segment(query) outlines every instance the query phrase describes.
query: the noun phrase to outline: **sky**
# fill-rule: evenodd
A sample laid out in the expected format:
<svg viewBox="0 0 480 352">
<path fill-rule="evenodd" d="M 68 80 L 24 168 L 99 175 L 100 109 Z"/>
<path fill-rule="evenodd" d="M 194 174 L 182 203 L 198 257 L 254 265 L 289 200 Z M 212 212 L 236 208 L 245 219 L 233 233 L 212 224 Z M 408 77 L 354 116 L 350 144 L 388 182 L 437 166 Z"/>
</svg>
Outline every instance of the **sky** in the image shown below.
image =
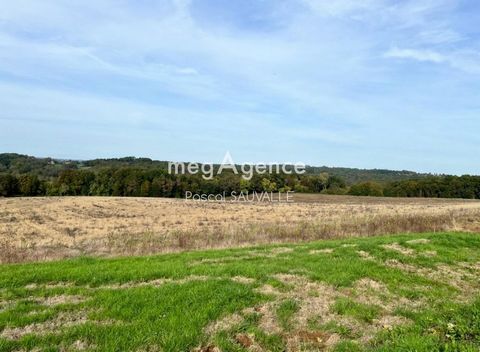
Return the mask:
<svg viewBox="0 0 480 352">
<path fill-rule="evenodd" d="M 378 168 L 452 174 L 480 174 L 480 3 L 476 0 L 186 0 L 42 0 L 1 1 L 0 9 L 0 151 L 70 159 L 83 159 L 130 156 L 179 161 L 220 162 L 228 150 L 235 162 L 301 162 L 312 165 Z"/>
</svg>

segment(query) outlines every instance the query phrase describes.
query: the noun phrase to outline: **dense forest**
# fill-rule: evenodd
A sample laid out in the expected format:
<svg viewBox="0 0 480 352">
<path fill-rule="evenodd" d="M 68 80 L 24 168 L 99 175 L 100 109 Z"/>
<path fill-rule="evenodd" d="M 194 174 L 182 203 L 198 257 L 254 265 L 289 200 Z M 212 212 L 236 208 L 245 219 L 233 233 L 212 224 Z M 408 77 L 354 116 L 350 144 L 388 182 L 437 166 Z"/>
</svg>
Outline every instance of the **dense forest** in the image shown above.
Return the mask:
<svg viewBox="0 0 480 352">
<path fill-rule="evenodd" d="M 77 170 L 86 169 L 95 171 L 100 169 L 109 168 L 134 167 L 141 169 L 167 169 L 168 162 L 152 160 L 148 158 L 141 158 L 129 157 L 110 159 L 97 159 L 84 161 L 74 160 L 64 160 L 49 158 L 38 158 L 30 156 L 11 153 L 0 154 L 0 173 L 9 173 L 17 175 L 29 173 L 37 175 L 41 178 L 58 177 L 61 171 L 73 169 Z M 348 185 L 366 181 L 387 182 L 409 180 L 413 178 L 424 178 L 432 175 L 416 173 L 411 171 L 397 171 L 377 169 L 370 170 L 366 169 L 344 168 L 320 166 L 322 167 L 306 166 L 306 174 L 313 175 L 328 174 L 342 178 Z"/>
<path fill-rule="evenodd" d="M 371 170 L 363 170 L 342 168 L 308 167 L 304 175 L 270 174 L 256 174 L 248 181 L 231 172 L 224 172 L 211 180 L 206 180 L 199 174 L 172 175 L 168 173 L 167 161 L 156 161 L 146 158 L 136 158 L 100 159 L 85 161 L 73 161 L 39 158 L 16 154 L 0 154 L 0 196 L 30 196 L 47 195 L 51 196 L 74 195 L 127 196 L 184 197 L 186 190 L 195 193 L 222 193 L 254 191 L 283 192 L 288 191 L 318 193 L 376 196 L 407 197 L 480 198 L 480 176 L 434 176 L 405 171 Z"/>
<path fill-rule="evenodd" d="M 254 175 L 252 179 L 247 181 L 231 172 L 225 172 L 211 180 L 206 180 L 200 175 L 171 175 L 164 169 L 157 168 L 145 169 L 134 167 L 109 167 L 97 171 L 85 170 L 62 170 L 57 177 L 47 180 L 30 173 L 20 175 L 6 174 L 0 174 L 0 196 L 13 196 L 17 195 L 28 196 L 43 195 L 57 196 L 67 195 L 132 196 L 183 197 L 186 191 L 194 193 L 229 193 L 233 191 L 253 191 L 284 192 L 288 191 L 307 192 L 346 193 L 346 185 L 344 181 L 336 176 L 322 175 L 315 176 L 311 175 L 304 176 L 277 174 L 265 175 Z"/>
</svg>

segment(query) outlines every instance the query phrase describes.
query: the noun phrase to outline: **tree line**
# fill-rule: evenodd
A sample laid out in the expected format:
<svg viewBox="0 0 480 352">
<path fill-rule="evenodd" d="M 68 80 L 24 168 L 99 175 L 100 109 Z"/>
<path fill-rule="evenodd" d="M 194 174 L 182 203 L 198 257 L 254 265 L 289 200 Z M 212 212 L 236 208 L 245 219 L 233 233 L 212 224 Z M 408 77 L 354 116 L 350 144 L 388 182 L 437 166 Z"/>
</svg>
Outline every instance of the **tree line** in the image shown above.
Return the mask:
<svg viewBox="0 0 480 352">
<path fill-rule="evenodd" d="M 16 175 L 11 173 L 0 173 L 0 196 L 131 196 L 154 197 L 184 197 L 185 192 L 214 194 L 226 192 L 228 194 L 232 192 L 281 192 L 292 191 L 303 193 L 347 194 L 361 196 L 459 198 L 480 199 L 480 176 L 431 176 L 425 178 L 382 183 L 373 181 L 363 182 L 348 186 L 341 177 L 324 173 L 317 175 L 255 174 L 249 182 L 238 175 L 229 172 L 225 172 L 211 180 L 205 180 L 199 175 L 186 174 L 180 175 L 169 174 L 165 168 L 109 167 L 95 170 L 83 169 L 64 169 L 55 177 L 44 178 L 33 173 Z"/>
<path fill-rule="evenodd" d="M 234 191 L 239 192 L 285 192 L 289 191 L 319 193 L 346 193 L 346 183 L 337 176 L 325 174 L 315 175 L 255 174 L 250 181 L 245 180 L 239 175 L 229 172 L 225 172 L 211 180 L 206 180 L 200 175 L 185 174 L 181 175 L 169 174 L 164 168 L 144 168 L 121 167 L 119 168 L 108 168 L 92 171 L 87 169 L 83 170 L 62 170 L 57 177 L 43 179 L 34 174 L 15 175 L 8 173 L 0 174 L 0 196 L 121 196 L 164 197 L 184 197 L 187 190 L 193 193 L 230 193 Z"/>
<path fill-rule="evenodd" d="M 307 167 L 307 173 L 302 175 L 270 174 L 256 175 L 249 181 L 245 181 L 238 175 L 225 172 L 211 180 L 205 180 L 199 175 L 169 175 L 167 169 L 167 162 L 133 157 L 81 161 L 46 158 L 37 158 L 25 155 L 4 153 L 0 155 L 0 196 L 51 196 L 74 195 L 120 196 L 183 197 L 186 191 L 198 193 L 209 193 L 266 191 L 279 192 L 291 191 L 310 193 L 346 194 L 363 196 L 416 197 L 458 198 L 480 199 L 480 176 L 454 176 L 421 174 L 405 171 L 373 170 L 363 170 L 343 168 Z"/>
<path fill-rule="evenodd" d="M 416 179 L 391 182 L 382 184 L 377 182 L 363 182 L 351 186 L 348 193 L 352 195 L 365 196 L 407 197 L 453 198 L 476 199 L 480 199 L 480 176 L 473 176 L 466 175 L 462 176 L 432 176 L 420 179 Z"/>
<path fill-rule="evenodd" d="M 113 168 L 117 169 L 125 167 L 130 167 L 142 169 L 167 169 L 168 161 L 160 161 L 147 158 L 128 157 L 104 159 L 82 160 L 65 160 L 49 158 L 41 158 L 13 153 L 0 153 L 0 173 L 8 173 L 16 175 L 27 174 L 34 174 L 43 179 L 58 177 L 63 170 L 69 170 L 73 169 L 77 170 L 84 169 L 95 171 L 106 168 Z M 398 171 L 375 169 L 371 170 L 367 170 L 351 168 L 329 167 L 323 166 L 319 167 L 306 165 L 306 174 L 313 175 L 327 174 L 337 176 L 341 178 L 349 185 L 355 184 L 368 181 L 374 181 L 383 183 L 387 182 L 400 181 L 426 177 L 430 174 L 421 174 L 410 171 Z"/>
</svg>

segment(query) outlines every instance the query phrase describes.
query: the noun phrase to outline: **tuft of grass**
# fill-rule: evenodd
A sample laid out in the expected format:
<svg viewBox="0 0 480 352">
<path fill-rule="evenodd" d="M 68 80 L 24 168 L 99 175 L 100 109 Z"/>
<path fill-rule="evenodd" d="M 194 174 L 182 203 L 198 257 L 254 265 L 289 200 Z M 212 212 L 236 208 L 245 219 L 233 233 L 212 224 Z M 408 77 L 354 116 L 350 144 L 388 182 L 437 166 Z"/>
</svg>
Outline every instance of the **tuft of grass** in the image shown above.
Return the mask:
<svg viewBox="0 0 480 352">
<path fill-rule="evenodd" d="M 336 301 L 333 307 L 333 311 L 341 315 L 351 316 L 359 320 L 364 322 L 371 323 L 374 319 L 378 317 L 380 313 L 380 307 L 373 305 L 369 305 L 361 303 L 356 302 L 348 298 L 340 297 Z"/>
<path fill-rule="evenodd" d="M 278 307 L 276 312 L 280 325 L 286 330 L 290 328 L 292 324 L 292 318 L 295 313 L 299 310 L 299 304 L 296 300 L 292 299 L 289 299 L 282 302 L 281 303 Z"/>
<path fill-rule="evenodd" d="M 358 333 L 355 333 L 351 327 L 346 326 L 334 321 L 331 321 L 327 323 L 320 324 L 317 319 L 310 319 L 308 322 L 308 328 L 313 331 L 324 331 L 338 334 L 343 337 L 348 339 L 352 338 L 359 338 Z"/>
<path fill-rule="evenodd" d="M 265 284 L 267 284 L 282 292 L 287 292 L 290 288 L 291 290 L 291 285 L 289 285 L 274 278 L 267 278 L 269 279 L 265 281 Z"/>
<path fill-rule="evenodd" d="M 362 346 L 355 342 L 353 341 L 347 340 L 341 342 L 336 345 L 333 351 L 336 352 L 360 352 L 364 351 L 364 347 L 363 349 Z"/>
</svg>

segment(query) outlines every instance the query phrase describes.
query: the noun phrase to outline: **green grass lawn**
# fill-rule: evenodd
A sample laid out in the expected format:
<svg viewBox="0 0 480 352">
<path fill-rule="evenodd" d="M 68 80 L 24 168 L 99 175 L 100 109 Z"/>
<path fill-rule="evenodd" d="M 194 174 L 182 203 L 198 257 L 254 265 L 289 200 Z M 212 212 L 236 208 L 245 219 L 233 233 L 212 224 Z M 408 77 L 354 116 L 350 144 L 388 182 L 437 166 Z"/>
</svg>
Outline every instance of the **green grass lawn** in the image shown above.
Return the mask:
<svg viewBox="0 0 480 352">
<path fill-rule="evenodd" d="M 236 249 L 204 251 L 145 257 L 110 259 L 82 258 L 56 262 L 0 266 L 0 351 L 313 351 L 480 351 L 480 235 L 452 233 L 435 234 L 403 235 Z"/>
</svg>

